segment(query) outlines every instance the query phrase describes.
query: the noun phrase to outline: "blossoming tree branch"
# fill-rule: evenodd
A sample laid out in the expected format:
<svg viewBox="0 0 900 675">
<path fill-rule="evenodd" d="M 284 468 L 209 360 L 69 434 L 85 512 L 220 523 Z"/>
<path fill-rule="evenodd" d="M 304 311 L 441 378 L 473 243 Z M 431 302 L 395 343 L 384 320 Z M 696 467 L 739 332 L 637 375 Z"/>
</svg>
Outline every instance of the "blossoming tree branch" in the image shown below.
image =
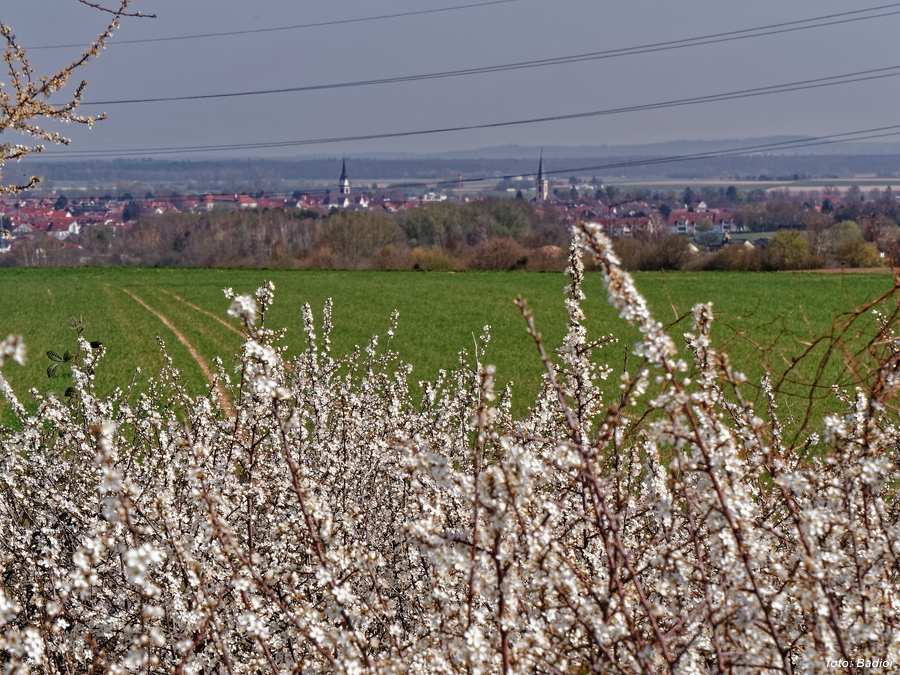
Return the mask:
<svg viewBox="0 0 900 675">
<path fill-rule="evenodd" d="M 0 459 L 0 653 L 11 672 L 576 673 L 807 673 L 892 667 L 900 658 L 898 456 L 896 316 L 863 308 L 851 318 L 871 331 L 867 348 L 847 354 L 861 374 L 856 387 L 831 392 L 844 410 L 788 436 L 775 373 L 753 384 L 713 344 L 714 308 L 699 303 L 682 349 L 655 318 L 596 224 L 576 226 L 566 291 L 567 333 L 558 350 L 546 346 L 524 299 L 517 301 L 545 372 L 542 391 L 525 417 L 512 417 L 509 389 L 495 390 L 493 367 L 484 362 L 489 328 L 453 370 L 415 390 L 410 367 L 379 338 L 345 356 L 332 353 L 330 302 L 317 323 L 309 306 L 302 307 L 306 331 L 298 355 L 287 360 L 284 332 L 268 324 L 276 289 L 267 283 L 252 294 L 227 289 L 228 313 L 246 335 L 236 362 L 220 361 L 207 396 L 190 397 L 171 358 L 142 394 L 126 385 L 107 398 L 93 388 L 106 348 L 83 345 L 83 359 L 72 368 L 75 394 L 65 400 L 39 396 L 27 407 L 5 383 L 1 388 L 17 423 L 3 429 Z M 583 254 L 594 258 L 611 302 L 642 334 L 625 364 L 604 355 L 615 336 L 590 336 L 584 325 Z M 6 341 L 2 354 L 21 359 L 20 341 Z M 234 404 L 230 410 L 221 403 L 220 386 Z M 394 315 L 387 336 L 400 329 Z M 746 393 L 758 385 L 758 403 Z"/>
<path fill-rule="evenodd" d="M 74 123 L 92 126 L 105 116 L 81 116 L 76 112 L 88 82 L 81 80 L 66 94 L 65 90 L 79 70 L 98 57 L 124 17 L 154 16 L 128 11 L 134 0 L 118 0 L 111 6 L 86 0 L 76 1 L 110 18 L 96 38 L 89 42 L 76 59 L 49 73 L 38 73 L 32 65 L 26 52 L 16 38 L 11 28 L 0 21 L 0 38 L 4 44 L 3 56 L 8 80 L 0 84 L 0 185 L 0 195 L 16 193 L 33 187 L 40 182 L 39 176 L 32 176 L 23 182 L 2 181 L 2 169 L 8 162 L 21 159 L 30 154 L 42 151 L 46 143 L 68 145 L 69 139 L 48 127 L 52 123 Z M 49 97 L 60 92 L 67 95 L 64 103 L 52 103 Z M 15 141 L 10 140 L 10 135 L 17 137 Z"/>
</svg>

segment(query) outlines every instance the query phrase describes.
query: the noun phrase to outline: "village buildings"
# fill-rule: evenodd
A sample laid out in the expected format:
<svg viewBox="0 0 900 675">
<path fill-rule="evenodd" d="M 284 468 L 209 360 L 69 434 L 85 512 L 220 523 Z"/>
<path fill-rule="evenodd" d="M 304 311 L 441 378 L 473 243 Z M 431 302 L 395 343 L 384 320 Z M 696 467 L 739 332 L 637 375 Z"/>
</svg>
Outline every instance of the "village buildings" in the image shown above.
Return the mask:
<svg viewBox="0 0 900 675">
<path fill-rule="evenodd" d="M 458 201 L 463 195 L 452 196 L 439 191 L 428 191 L 417 197 L 398 198 L 363 190 L 354 193 L 346 159 L 334 189 L 313 190 L 288 197 L 244 194 L 206 194 L 196 197 L 161 199 L 149 195 L 144 199 L 88 199 L 42 198 L 25 196 L 0 198 L 0 254 L 10 251 L 21 241 L 42 236 L 53 237 L 65 245 L 78 247 L 85 229 L 101 225 L 111 228 L 114 236 L 137 218 L 178 213 L 208 213 L 218 210 L 304 209 L 324 213 L 335 210 L 381 210 L 391 213 L 423 207 L 435 202 Z M 713 234 L 719 243 L 739 231 L 733 213 L 721 208 L 710 208 L 703 202 L 687 204 L 664 215 L 653 205 L 644 202 L 610 203 L 594 198 L 578 197 L 574 185 L 552 189 L 541 154 L 538 159 L 532 202 L 538 210 L 555 209 L 570 220 L 592 220 L 602 223 L 610 237 L 643 237 L 674 234 L 709 240 Z"/>
</svg>

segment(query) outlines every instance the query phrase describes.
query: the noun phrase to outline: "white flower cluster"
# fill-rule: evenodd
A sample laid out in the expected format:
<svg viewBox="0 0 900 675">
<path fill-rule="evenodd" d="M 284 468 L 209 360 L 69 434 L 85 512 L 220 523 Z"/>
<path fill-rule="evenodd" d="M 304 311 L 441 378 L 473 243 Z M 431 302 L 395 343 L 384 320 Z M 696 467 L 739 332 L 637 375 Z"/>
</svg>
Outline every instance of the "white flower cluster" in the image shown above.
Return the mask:
<svg viewBox="0 0 900 675">
<path fill-rule="evenodd" d="M 227 312 L 228 315 L 242 320 L 248 325 L 252 326 L 255 324 L 258 312 L 256 302 L 252 296 L 248 295 L 236 295 L 233 299 L 231 304 Z"/>
<path fill-rule="evenodd" d="M 8 335 L 0 344 L 0 366 L 2 366 L 9 357 L 21 365 L 25 364 L 26 351 L 24 342 L 21 335 Z"/>
<path fill-rule="evenodd" d="M 832 662 L 900 662 L 900 441 L 886 367 L 874 370 L 875 385 L 848 393 L 846 411 L 791 445 L 777 417 L 778 390 L 765 380 L 761 413 L 741 395 L 743 379 L 711 345 L 712 307 L 699 304 L 686 340 L 691 358 L 681 358 L 596 227 L 584 225 L 571 255 L 567 334 L 556 356 L 548 355 L 524 303 L 519 303 L 546 371 L 543 389 L 527 417 L 512 418 L 509 391 L 494 392 L 493 367 L 482 365 L 487 332 L 453 373 L 443 373 L 414 401 L 407 364 L 376 341 L 342 359 L 329 350 L 330 303 L 319 335 L 305 306 L 306 346 L 292 362 L 285 361 L 282 333 L 265 327 L 273 290 L 268 284 L 254 296 L 229 294 L 248 334 L 235 378 L 220 363 L 218 377 L 234 403 L 233 415 L 215 395 L 191 399 L 170 363 L 142 395 L 125 389 L 108 399 L 96 396 L 90 371 L 74 368 L 76 395 L 66 402 L 39 398 L 34 414 L 13 402 L 20 424 L 2 431 L 0 546 L 0 648 L 6 668 L 40 672 L 335 673 L 691 673 L 826 672 Z M 596 255 L 614 305 L 644 333 L 613 400 L 600 394 L 610 368 L 598 365 L 596 352 L 614 338 L 589 339 L 583 324 L 581 247 Z"/>
</svg>

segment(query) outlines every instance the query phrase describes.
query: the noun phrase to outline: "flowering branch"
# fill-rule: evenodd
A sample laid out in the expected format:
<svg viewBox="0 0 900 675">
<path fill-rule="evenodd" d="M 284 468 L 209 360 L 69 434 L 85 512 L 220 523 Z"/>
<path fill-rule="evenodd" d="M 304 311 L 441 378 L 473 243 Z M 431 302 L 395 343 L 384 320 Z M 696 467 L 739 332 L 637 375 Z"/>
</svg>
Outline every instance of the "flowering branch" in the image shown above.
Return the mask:
<svg viewBox="0 0 900 675">
<path fill-rule="evenodd" d="M 0 84 L 0 134 L 13 133 L 35 140 L 28 143 L 0 143 L 0 175 L 5 164 L 44 150 L 43 142 L 64 145 L 71 143 L 69 139 L 48 128 L 48 124 L 55 122 L 84 124 L 90 127 L 106 116 L 80 116 L 76 112 L 88 82 L 80 81 L 65 103 L 57 104 L 48 101 L 51 96 L 65 88 L 78 69 L 99 56 L 101 50 L 106 46 L 114 31 L 120 27 L 120 18 L 131 16 L 148 16 L 127 11 L 133 0 L 119 0 L 116 7 L 110 8 L 82 0 L 77 0 L 89 7 L 112 15 L 111 20 L 95 39 L 87 45 L 78 58 L 49 74 L 39 75 L 31 64 L 24 48 L 20 46 L 10 27 L 0 23 L 0 39 L 6 45 L 2 54 L 10 84 Z M 40 181 L 39 176 L 31 176 L 25 183 L 0 183 L 0 194 L 13 194 L 36 186 Z"/>
</svg>

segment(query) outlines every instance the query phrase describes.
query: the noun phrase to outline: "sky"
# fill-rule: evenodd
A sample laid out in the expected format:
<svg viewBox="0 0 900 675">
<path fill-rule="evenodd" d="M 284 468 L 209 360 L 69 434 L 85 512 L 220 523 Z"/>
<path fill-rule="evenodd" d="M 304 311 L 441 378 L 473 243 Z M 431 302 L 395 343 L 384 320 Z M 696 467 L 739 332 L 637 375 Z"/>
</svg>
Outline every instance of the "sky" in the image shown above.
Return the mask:
<svg viewBox="0 0 900 675">
<path fill-rule="evenodd" d="M 47 157 L 79 157 L 78 153 L 302 141 L 409 132 L 557 116 L 711 95 L 900 65 L 894 46 L 900 23 L 900 3 L 866 14 L 897 14 L 812 29 L 583 62 L 456 77 L 308 91 L 199 100 L 96 105 L 91 102 L 242 92 L 383 79 L 544 59 L 672 41 L 890 5 L 886 0 L 559 0 L 508 0 L 486 4 L 481 0 L 136 0 L 131 10 L 155 14 L 157 18 L 127 18 L 101 57 L 79 72 L 89 83 L 82 112 L 109 116 L 91 130 L 70 126 L 61 129 L 74 140 L 69 149 L 48 148 Z M 356 156 L 395 152 L 426 154 L 508 144 L 540 146 L 626 144 L 786 135 L 820 135 L 900 124 L 900 76 L 728 101 L 485 129 L 295 146 L 159 155 L 166 158 Z M 39 74 L 60 67 L 79 54 L 78 48 L 45 49 L 52 46 L 87 43 L 109 17 L 74 0 L 3 0 L 0 21 L 12 29 Z M 316 23 L 330 25 L 178 40 L 158 39 L 202 34 L 280 28 Z M 334 22 L 478 4 L 454 10 L 345 23 Z M 0 142 L 22 142 L 6 133 Z"/>
</svg>

